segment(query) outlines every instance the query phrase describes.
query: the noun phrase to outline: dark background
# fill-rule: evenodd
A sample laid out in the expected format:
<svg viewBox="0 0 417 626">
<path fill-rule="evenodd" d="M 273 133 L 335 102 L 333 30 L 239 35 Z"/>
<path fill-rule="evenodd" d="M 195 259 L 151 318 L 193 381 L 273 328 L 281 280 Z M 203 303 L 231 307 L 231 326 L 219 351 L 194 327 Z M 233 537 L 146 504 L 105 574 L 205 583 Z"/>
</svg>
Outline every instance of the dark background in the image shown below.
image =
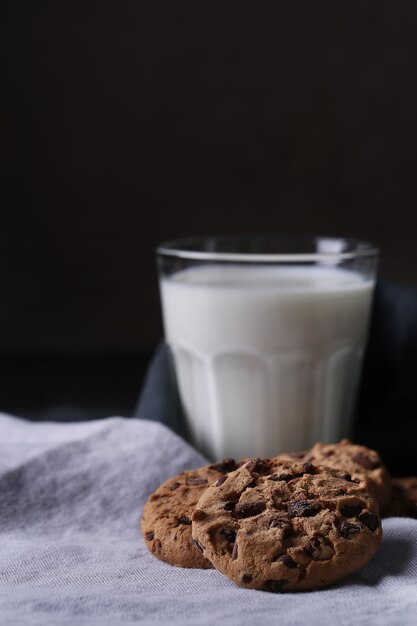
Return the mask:
<svg viewBox="0 0 417 626">
<path fill-rule="evenodd" d="M 0 379 L 0 408 L 31 417 L 89 417 L 133 410 L 148 359 L 162 333 L 154 258 L 155 244 L 172 237 L 195 234 L 269 232 L 355 236 L 371 240 L 382 249 L 381 276 L 417 286 L 416 206 L 417 82 L 415 78 L 417 5 L 411 1 L 371 1 L 213 2 L 16 0 L 1 5 L 1 114 Z"/>
</svg>

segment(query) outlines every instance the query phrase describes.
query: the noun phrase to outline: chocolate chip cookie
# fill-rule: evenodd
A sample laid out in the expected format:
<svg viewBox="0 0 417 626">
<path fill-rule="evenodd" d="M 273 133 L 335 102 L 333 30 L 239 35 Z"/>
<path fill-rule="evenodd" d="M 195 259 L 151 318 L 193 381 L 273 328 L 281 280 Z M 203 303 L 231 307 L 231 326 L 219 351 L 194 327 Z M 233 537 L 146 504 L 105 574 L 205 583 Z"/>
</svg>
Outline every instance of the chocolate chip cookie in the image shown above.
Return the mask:
<svg viewBox="0 0 417 626">
<path fill-rule="evenodd" d="M 401 478 L 392 478 L 392 492 L 391 499 L 387 506 L 383 512 L 384 517 L 391 517 L 395 516 L 410 517 L 417 519 L 417 477 L 405 477 Z"/>
<path fill-rule="evenodd" d="M 211 568 L 211 564 L 193 544 L 191 529 L 191 515 L 200 497 L 212 483 L 221 479 L 230 471 L 235 470 L 238 465 L 233 459 L 224 459 L 217 463 L 194 470 L 185 471 L 163 483 L 149 498 L 145 505 L 141 521 L 141 528 L 147 547 L 152 554 L 160 559 L 177 566 L 195 568 Z"/>
<path fill-rule="evenodd" d="M 391 495 L 391 478 L 378 453 L 371 449 L 364 446 L 353 444 L 347 439 L 343 439 L 339 443 L 333 444 L 316 443 L 304 458 L 305 461 L 320 465 L 341 469 L 356 477 L 366 476 L 374 490 L 381 510 L 386 506 L 390 499 Z"/>
<path fill-rule="evenodd" d="M 378 548 L 382 533 L 378 511 L 378 504 L 366 478 L 354 479 L 346 472 L 326 467 L 319 467 L 312 464 L 270 459 L 254 459 L 216 482 L 203 493 L 192 516 L 192 528 L 193 538 L 202 555 L 211 561 L 216 568 L 240 586 L 276 592 L 316 589 L 329 585 L 360 568 L 370 560 Z"/>
</svg>

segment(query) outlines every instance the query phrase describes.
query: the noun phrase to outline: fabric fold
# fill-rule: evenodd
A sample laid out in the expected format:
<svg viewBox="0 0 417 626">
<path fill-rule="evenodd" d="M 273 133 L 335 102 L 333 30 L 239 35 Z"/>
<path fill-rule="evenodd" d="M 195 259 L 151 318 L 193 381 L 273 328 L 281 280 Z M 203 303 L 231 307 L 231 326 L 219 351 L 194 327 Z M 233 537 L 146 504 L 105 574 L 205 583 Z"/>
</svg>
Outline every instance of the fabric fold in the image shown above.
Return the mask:
<svg viewBox="0 0 417 626">
<path fill-rule="evenodd" d="M 376 557 L 362 570 L 336 586 L 323 591 L 284 595 L 240 589 L 216 571 L 174 568 L 148 554 L 139 530 L 140 513 L 148 496 L 166 478 L 183 470 L 203 465 L 207 461 L 182 439 L 162 425 L 149 421 L 114 418 L 81 424 L 31 424 L 9 416 L 0 416 L 0 622 L 6 626 L 97 625 L 121 623 L 210 625 L 215 623 L 244 626 L 258 622 L 264 625 L 337 624 L 415 626 L 417 611 L 417 520 L 394 518 L 384 521 L 384 538 Z"/>
</svg>

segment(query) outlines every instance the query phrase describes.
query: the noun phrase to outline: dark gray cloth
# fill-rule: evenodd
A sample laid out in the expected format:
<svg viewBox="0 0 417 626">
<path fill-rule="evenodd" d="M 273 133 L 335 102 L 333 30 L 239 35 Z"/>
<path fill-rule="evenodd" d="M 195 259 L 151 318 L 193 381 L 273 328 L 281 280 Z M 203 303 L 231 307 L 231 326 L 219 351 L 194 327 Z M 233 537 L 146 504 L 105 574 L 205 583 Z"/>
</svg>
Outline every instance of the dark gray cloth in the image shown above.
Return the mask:
<svg viewBox="0 0 417 626">
<path fill-rule="evenodd" d="M 386 463 L 393 474 L 404 475 L 417 474 L 417 297 L 417 289 L 382 281 L 377 286 L 371 323 L 369 342 L 365 360 L 362 382 L 358 403 L 355 439 L 380 451 Z"/>
<path fill-rule="evenodd" d="M 165 343 L 161 343 L 156 352 L 149 366 L 145 380 L 144 386 L 135 413 L 137 417 L 161 423 L 169 427 L 177 433 L 183 435 L 184 431 L 176 387 L 174 382 L 175 378 L 172 371 L 172 365 L 168 348 Z"/>
<path fill-rule="evenodd" d="M 392 474 L 417 474 L 417 456 L 416 452 L 417 428 L 417 293 L 415 289 L 387 282 L 379 282 L 376 289 L 370 328 L 369 342 L 365 358 L 362 381 L 359 392 L 355 423 L 354 440 L 377 449 L 382 455 Z M 156 353 L 148 371 L 147 380 L 136 410 L 136 416 L 164 423 L 180 434 L 184 434 L 181 417 L 171 370 L 168 348 L 162 343 Z"/>
<path fill-rule="evenodd" d="M 276 594 L 241 589 L 215 570 L 192 570 L 173 567 L 158 560 L 149 554 L 139 531 L 140 514 L 147 497 L 166 478 L 186 468 L 199 466 L 205 460 L 170 430 L 159 424 L 148 421 L 116 418 L 76 424 L 31 423 L 0 414 L 0 626 L 101 626 L 137 623 L 164 626 L 276 626 L 415 626 L 417 617 L 417 520 L 395 518 L 385 521 L 382 546 L 373 560 L 358 573 L 328 590 L 305 593 Z"/>
</svg>

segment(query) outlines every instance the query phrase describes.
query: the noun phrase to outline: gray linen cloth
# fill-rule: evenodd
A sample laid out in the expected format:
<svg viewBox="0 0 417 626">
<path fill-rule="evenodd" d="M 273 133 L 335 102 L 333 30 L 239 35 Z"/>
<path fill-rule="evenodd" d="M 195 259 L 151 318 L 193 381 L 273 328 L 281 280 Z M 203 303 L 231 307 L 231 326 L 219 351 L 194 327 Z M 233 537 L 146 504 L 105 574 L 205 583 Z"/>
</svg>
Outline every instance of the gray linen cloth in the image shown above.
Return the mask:
<svg viewBox="0 0 417 626">
<path fill-rule="evenodd" d="M 146 498 L 166 478 L 184 469 L 201 465 L 205 460 L 183 440 L 161 424 L 147 421 L 115 418 L 79 424 L 30 423 L 0 414 L 0 626 L 113 625 L 135 623 L 170 625 L 298 625 L 382 625 L 415 626 L 417 622 L 417 520 L 395 518 L 385 520 L 382 546 L 370 564 L 338 585 L 323 591 L 294 594 L 276 594 L 240 589 L 215 570 L 190 570 L 173 567 L 154 558 L 148 553 L 139 531 L 140 513 Z"/>
</svg>

